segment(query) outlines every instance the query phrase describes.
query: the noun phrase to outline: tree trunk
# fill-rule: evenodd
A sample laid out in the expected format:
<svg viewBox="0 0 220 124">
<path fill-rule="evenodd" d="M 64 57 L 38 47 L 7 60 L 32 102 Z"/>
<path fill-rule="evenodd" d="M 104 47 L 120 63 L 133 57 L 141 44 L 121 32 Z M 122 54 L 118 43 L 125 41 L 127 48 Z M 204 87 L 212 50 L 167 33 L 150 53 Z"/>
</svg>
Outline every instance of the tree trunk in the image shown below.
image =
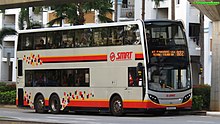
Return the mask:
<svg viewBox="0 0 220 124">
<path fill-rule="evenodd" d="M 114 9 L 115 7 L 115 12 L 114 21 L 117 22 L 118 18 L 118 0 L 115 0 L 115 5 Z"/>
<path fill-rule="evenodd" d="M 79 14 L 78 19 L 78 23 L 79 25 L 83 25 L 85 23 L 84 14 L 82 6 L 83 6 L 82 3 L 79 3 L 78 6 L 78 10 Z"/>
<path fill-rule="evenodd" d="M 171 20 L 175 20 L 175 0 L 171 0 Z"/>
<path fill-rule="evenodd" d="M 29 11 L 29 7 L 26 8 L 27 14 L 25 17 L 25 18 L 27 25 L 27 29 L 30 29 L 30 24 Z"/>
<path fill-rule="evenodd" d="M 142 20 L 145 20 L 145 0 L 142 0 Z"/>
</svg>

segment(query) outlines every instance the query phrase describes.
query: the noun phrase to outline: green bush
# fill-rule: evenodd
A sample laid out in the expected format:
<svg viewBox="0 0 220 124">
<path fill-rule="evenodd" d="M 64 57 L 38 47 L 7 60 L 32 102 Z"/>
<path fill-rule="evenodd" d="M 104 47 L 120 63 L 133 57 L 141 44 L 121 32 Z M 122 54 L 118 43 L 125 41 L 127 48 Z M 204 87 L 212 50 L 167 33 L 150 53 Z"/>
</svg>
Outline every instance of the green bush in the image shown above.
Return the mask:
<svg viewBox="0 0 220 124">
<path fill-rule="evenodd" d="M 0 104 L 15 104 L 16 96 L 16 91 L 15 90 L 13 91 L 0 92 Z"/>
<path fill-rule="evenodd" d="M 16 90 L 16 85 L 14 84 L 7 84 L 3 82 L 0 82 L 0 92 L 12 91 Z"/>
<path fill-rule="evenodd" d="M 208 85 L 197 85 L 199 86 L 194 86 L 193 89 L 193 106 L 198 106 L 196 107 L 197 109 L 197 110 L 201 110 L 201 109 L 205 110 L 209 110 L 210 102 L 210 91 L 211 87 Z M 200 108 L 198 108 L 197 107 L 200 106 L 202 107 Z"/>
<path fill-rule="evenodd" d="M 199 96 L 193 96 L 193 102 L 192 109 L 195 110 L 202 110 L 203 108 L 204 102 L 203 104 L 203 99 L 201 95 L 197 95 Z"/>
<path fill-rule="evenodd" d="M 0 83 L 0 104 L 15 104 L 16 96 L 16 88 L 15 84 L 8 84 L 1 82 Z"/>
<path fill-rule="evenodd" d="M 4 82 L 0 82 L 0 86 L 5 86 L 7 84 Z"/>
</svg>

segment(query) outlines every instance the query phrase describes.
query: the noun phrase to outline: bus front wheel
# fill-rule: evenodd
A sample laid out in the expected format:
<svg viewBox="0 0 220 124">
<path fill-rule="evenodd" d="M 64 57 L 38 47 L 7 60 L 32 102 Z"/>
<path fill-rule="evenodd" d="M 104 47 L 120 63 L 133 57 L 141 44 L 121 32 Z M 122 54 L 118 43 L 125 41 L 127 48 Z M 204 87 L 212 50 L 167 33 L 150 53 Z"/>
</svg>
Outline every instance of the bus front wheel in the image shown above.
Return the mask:
<svg viewBox="0 0 220 124">
<path fill-rule="evenodd" d="M 50 107 L 51 113 L 55 113 L 53 114 L 59 113 L 61 108 L 60 101 L 59 97 L 56 95 L 52 95 L 50 99 L 50 100 L 49 104 L 50 102 Z"/>
<path fill-rule="evenodd" d="M 34 107 L 36 112 L 39 113 L 43 113 L 48 111 L 45 109 L 45 104 L 44 97 L 42 95 L 38 95 L 34 103 Z"/>
<path fill-rule="evenodd" d="M 110 107 L 111 113 L 115 116 L 119 116 L 123 114 L 123 106 L 122 99 L 118 96 L 114 96 L 111 101 Z"/>
</svg>

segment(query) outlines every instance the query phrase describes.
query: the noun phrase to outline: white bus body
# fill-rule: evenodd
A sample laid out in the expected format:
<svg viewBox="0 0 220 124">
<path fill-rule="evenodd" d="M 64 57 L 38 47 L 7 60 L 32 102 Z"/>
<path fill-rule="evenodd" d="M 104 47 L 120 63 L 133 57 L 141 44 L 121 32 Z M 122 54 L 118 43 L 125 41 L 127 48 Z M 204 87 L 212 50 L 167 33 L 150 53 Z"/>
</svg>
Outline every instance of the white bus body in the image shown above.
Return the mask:
<svg viewBox="0 0 220 124">
<path fill-rule="evenodd" d="M 89 25 L 57 28 L 38 29 L 23 31 L 19 32 L 17 57 L 18 61 L 17 67 L 18 71 L 17 82 L 17 95 L 16 104 L 21 107 L 24 106 L 29 106 L 33 108 L 38 112 L 45 112 L 49 110 L 53 113 L 57 113 L 63 110 L 79 110 L 83 109 L 108 110 L 115 115 L 120 115 L 127 110 L 135 110 L 139 109 L 144 111 L 152 109 L 166 110 L 175 109 L 186 109 L 191 108 L 191 89 L 175 92 L 158 92 L 154 90 L 149 90 L 148 80 L 149 74 L 147 66 L 149 62 L 145 31 L 143 22 L 139 20 L 129 22 L 113 23 Z M 182 101 L 187 94 L 190 94 L 184 102 Z M 90 44 L 79 46 L 79 44 L 88 43 L 89 40 Z M 106 30 L 107 34 L 103 34 L 102 30 Z M 159 103 L 156 102 L 152 99 L 158 99 Z M 40 46 L 42 40 L 44 47 Z M 61 37 L 55 33 L 61 33 Z M 55 47 L 51 46 L 56 43 Z M 47 42 L 50 46 L 46 46 Z M 61 39 L 59 42 L 55 41 Z"/>
</svg>

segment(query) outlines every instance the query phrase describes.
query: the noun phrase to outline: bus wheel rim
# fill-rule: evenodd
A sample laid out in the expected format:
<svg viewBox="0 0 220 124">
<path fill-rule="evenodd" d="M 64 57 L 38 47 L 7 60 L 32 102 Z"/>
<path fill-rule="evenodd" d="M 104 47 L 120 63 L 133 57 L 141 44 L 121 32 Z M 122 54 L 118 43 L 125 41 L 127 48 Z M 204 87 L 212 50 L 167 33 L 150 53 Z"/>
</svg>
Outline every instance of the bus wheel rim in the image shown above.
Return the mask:
<svg viewBox="0 0 220 124">
<path fill-rule="evenodd" d="M 39 99 L 38 102 L 38 106 L 37 104 L 38 109 L 42 110 L 44 106 L 44 102 L 43 99 Z"/>
<path fill-rule="evenodd" d="M 51 106 L 51 107 L 53 111 L 57 111 L 57 104 L 58 104 L 57 100 L 53 100 Z"/>
<path fill-rule="evenodd" d="M 114 102 L 114 108 L 113 108 L 116 113 L 120 113 L 122 109 L 122 106 L 121 101 L 118 100 Z"/>
</svg>

